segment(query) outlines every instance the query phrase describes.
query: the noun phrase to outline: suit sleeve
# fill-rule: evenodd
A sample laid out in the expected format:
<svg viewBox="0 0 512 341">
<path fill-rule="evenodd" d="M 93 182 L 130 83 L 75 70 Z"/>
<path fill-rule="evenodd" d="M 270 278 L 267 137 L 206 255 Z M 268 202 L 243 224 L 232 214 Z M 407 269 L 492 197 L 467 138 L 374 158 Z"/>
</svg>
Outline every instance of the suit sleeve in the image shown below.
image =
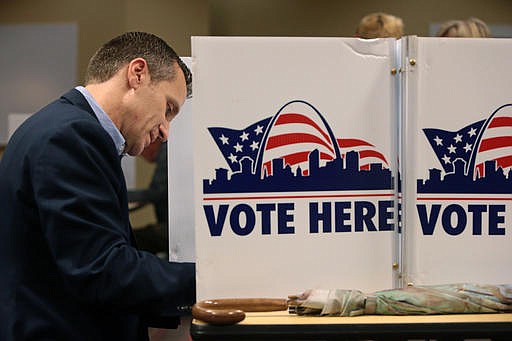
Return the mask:
<svg viewBox="0 0 512 341">
<path fill-rule="evenodd" d="M 195 301 L 195 269 L 193 263 L 171 263 L 162 260 L 149 253 L 139 251 L 132 247 L 126 195 L 126 189 L 118 155 L 110 138 L 97 122 L 73 122 L 56 132 L 35 158 L 33 172 L 35 198 L 39 206 L 41 225 L 50 250 L 69 290 L 82 303 L 105 309 L 113 309 L 117 311 L 133 312 L 162 317 L 176 315 L 181 312 L 179 307 L 190 305 Z"/>
</svg>

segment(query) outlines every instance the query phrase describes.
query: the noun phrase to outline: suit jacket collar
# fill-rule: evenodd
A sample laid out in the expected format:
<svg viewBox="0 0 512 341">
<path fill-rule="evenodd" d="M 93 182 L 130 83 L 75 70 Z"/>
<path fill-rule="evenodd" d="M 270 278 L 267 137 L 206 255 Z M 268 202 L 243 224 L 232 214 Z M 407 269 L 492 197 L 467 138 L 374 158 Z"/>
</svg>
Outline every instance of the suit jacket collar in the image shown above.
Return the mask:
<svg viewBox="0 0 512 341">
<path fill-rule="evenodd" d="M 90 114 L 97 120 L 98 120 L 93 110 L 83 95 L 79 91 L 75 89 L 72 89 L 60 97 Z"/>
</svg>

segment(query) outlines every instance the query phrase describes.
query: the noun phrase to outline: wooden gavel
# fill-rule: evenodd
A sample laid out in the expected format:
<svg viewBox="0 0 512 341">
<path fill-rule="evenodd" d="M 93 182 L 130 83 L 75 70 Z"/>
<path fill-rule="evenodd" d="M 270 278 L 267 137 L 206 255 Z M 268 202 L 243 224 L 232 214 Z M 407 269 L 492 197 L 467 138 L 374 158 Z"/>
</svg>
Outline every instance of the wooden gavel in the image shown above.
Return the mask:
<svg viewBox="0 0 512 341">
<path fill-rule="evenodd" d="M 244 320 L 245 318 L 245 312 L 258 312 L 281 311 L 288 310 L 290 299 L 294 299 L 291 295 L 289 299 L 261 298 L 233 298 L 225 299 L 205 300 L 197 302 L 192 308 L 192 316 L 196 319 L 210 324 L 219 325 L 228 325 L 235 324 Z"/>
</svg>

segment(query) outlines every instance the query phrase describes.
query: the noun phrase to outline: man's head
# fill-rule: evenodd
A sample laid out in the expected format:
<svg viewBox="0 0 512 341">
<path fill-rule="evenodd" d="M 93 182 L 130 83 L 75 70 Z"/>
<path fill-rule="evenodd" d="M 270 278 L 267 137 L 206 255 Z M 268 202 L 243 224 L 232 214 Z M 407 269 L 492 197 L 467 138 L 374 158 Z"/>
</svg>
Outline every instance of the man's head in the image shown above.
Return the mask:
<svg viewBox="0 0 512 341">
<path fill-rule="evenodd" d="M 98 49 L 89 62 L 85 77 L 85 85 L 93 83 L 101 83 L 110 79 L 123 67 L 135 58 L 142 58 L 146 60 L 152 81 L 156 82 L 164 80 L 172 80 L 176 75 L 172 66 L 177 63 L 184 74 L 187 88 L 187 98 L 191 96 L 191 88 L 192 76 L 190 71 L 172 48 L 162 39 L 152 34 L 144 32 L 128 32 L 114 38 Z"/>
<path fill-rule="evenodd" d="M 125 152 L 132 156 L 138 155 L 149 145 L 157 140 L 167 141 L 169 123 L 178 113 L 186 98 L 191 96 L 191 73 L 172 48 L 160 38 L 152 34 L 141 32 L 129 32 L 115 38 L 103 45 L 92 57 L 87 68 L 85 83 L 87 88 L 110 117 L 126 140 Z"/>
</svg>

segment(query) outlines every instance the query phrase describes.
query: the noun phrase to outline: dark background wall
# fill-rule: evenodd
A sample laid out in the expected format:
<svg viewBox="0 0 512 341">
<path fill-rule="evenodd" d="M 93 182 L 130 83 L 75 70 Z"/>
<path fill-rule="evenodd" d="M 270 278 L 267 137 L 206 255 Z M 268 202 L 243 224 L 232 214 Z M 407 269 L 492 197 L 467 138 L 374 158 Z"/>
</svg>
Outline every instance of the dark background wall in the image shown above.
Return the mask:
<svg viewBox="0 0 512 341">
<path fill-rule="evenodd" d="M 452 19 L 462 19 L 475 15 L 489 24 L 512 25 L 512 0 L 359 0 L 355 1 L 335 0 L 148 0 L 144 1 L 132 0 L 90 0 L 86 1 L 66 0 L 0 0 L 0 24 L 64 22 L 76 22 L 78 26 L 78 62 L 77 79 L 81 79 L 89 57 L 102 42 L 124 31 L 131 30 L 145 30 L 159 35 L 168 41 L 182 55 L 190 55 L 190 37 L 194 35 L 226 35 L 239 36 L 243 35 L 286 36 L 352 36 L 359 19 L 368 12 L 383 11 L 402 17 L 404 21 L 406 34 L 429 36 L 429 24 Z"/>
<path fill-rule="evenodd" d="M 433 22 L 441 22 L 452 19 L 463 19 L 471 16 L 475 16 L 491 24 L 512 24 L 512 1 L 506 0 L 428 0 L 361 0 L 353 1 L 331 0 L 211 0 L 210 5 L 210 34 L 215 35 L 243 35 L 342 36 L 352 36 L 361 17 L 371 12 L 383 11 L 403 18 L 405 24 L 406 34 L 425 36 L 429 36 L 429 24 Z"/>
</svg>

